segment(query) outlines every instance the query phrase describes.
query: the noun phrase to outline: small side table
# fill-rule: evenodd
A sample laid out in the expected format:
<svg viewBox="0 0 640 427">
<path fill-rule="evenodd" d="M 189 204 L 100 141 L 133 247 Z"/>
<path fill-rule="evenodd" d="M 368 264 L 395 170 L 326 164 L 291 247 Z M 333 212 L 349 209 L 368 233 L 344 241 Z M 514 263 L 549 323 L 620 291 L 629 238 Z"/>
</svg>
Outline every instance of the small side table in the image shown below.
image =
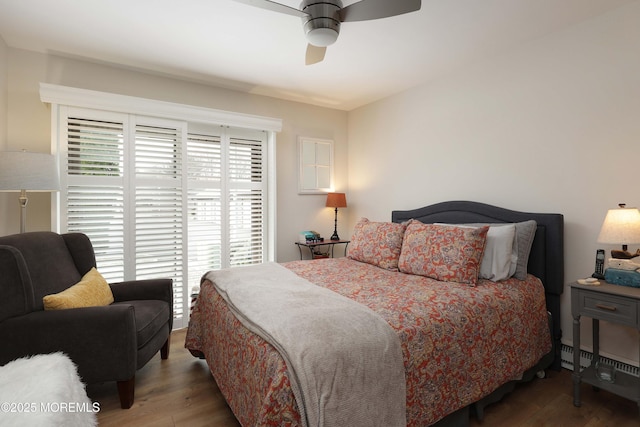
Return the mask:
<svg viewBox="0 0 640 427">
<path fill-rule="evenodd" d="M 640 379 L 624 372 L 616 372 L 614 382 L 607 382 L 600 379 L 596 373 L 596 364 L 599 360 L 599 321 L 601 320 L 633 327 L 640 331 L 640 288 L 636 288 L 610 284 L 601 280 L 599 285 L 582 285 L 575 282 L 570 284 L 571 288 L 571 308 L 573 319 L 573 342 L 574 350 L 573 354 L 574 370 L 572 375 L 573 387 L 574 406 L 581 407 L 580 392 L 580 383 L 584 382 L 600 389 L 608 391 L 636 402 L 640 409 Z M 593 359 L 590 366 L 581 371 L 580 364 L 580 315 L 591 317 L 593 324 Z"/>
<path fill-rule="evenodd" d="M 345 254 L 348 244 L 351 242 L 348 240 L 326 240 L 323 242 L 309 242 L 305 243 L 299 242 L 295 242 L 299 249 L 300 253 L 300 259 L 303 260 L 303 254 L 302 247 L 306 247 L 309 251 L 312 259 L 328 258 L 329 257 L 334 258 L 334 249 L 335 245 L 340 244 L 345 244 Z M 328 246 L 328 252 L 320 252 L 318 249 L 323 246 Z"/>
</svg>

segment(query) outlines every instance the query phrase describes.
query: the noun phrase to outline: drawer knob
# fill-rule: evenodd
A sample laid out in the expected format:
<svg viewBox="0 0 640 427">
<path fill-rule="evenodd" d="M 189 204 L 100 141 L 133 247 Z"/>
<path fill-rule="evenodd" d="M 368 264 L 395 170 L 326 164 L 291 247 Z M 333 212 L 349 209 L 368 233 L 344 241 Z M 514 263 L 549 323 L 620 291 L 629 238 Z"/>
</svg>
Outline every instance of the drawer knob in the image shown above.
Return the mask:
<svg viewBox="0 0 640 427">
<path fill-rule="evenodd" d="M 602 304 L 596 304 L 596 306 L 597 308 L 609 311 L 617 311 L 617 307 L 613 306 L 606 305 Z"/>
</svg>

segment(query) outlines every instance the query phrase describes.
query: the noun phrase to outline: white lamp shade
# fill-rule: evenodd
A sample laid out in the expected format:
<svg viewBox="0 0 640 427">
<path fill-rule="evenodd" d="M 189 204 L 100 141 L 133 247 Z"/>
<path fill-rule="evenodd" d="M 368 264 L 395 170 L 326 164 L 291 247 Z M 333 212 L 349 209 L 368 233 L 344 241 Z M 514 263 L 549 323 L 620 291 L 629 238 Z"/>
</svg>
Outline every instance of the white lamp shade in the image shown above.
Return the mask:
<svg viewBox="0 0 640 427">
<path fill-rule="evenodd" d="M 54 155 L 42 153 L 35 153 L 23 151 L 6 151 L 0 153 L 0 191 L 18 191 L 25 190 L 33 192 L 38 191 L 50 192 L 59 190 L 59 183 L 57 166 Z"/>
<path fill-rule="evenodd" d="M 640 243 L 640 211 L 636 208 L 622 208 L 618 209 L 613 209 L 609 210 L 606 216 L 597 240 L 599 243 L 612 244 L 620 244 L 624 245 Z"/>
</svg>

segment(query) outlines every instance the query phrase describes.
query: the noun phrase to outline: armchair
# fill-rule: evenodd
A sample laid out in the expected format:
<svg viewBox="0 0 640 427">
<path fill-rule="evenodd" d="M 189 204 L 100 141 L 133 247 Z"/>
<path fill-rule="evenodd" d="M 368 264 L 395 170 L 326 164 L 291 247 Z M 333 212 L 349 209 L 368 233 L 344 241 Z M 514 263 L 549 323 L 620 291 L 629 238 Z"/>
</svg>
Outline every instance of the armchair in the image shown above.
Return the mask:
<svg viewBox="0 0 640 427">
<path fill-rule="evenodd" d="M 0 237 L 0 344 L 0 365 L 24 356 L 61 351 L 67 354 L 77 366 L 80 377 L 87 384 L 116 381 L 122 409 L 130 408 L 134 400 L 135 372 L 142 367 L 160 350 L 162 359 L 168 359 L 169 339 L 173 321 L 173 292 L 171 279 L 140 280 L 109 284 L 115 300 L 111 305 L 57 310 L 44 310 L 43 296 L 58 293 L 76 284 L 96 263 L 93 247 L 88 237 L 80 233 L 59 234 L 52 232 L 31 232 Z"/>
</svg>

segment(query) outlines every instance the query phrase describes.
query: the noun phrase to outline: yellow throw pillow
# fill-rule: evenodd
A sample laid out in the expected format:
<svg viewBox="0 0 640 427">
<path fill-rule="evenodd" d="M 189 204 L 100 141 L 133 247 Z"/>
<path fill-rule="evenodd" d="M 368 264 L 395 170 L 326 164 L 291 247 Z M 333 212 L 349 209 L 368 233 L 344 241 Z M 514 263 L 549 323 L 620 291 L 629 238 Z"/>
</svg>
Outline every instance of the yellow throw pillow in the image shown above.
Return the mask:
<svg viewBox="0 0 640 427">
<path fill-rule="evenodd" d="M 43 302 L 45 310 L 56 310 L 74 308 L 98 306 L 105 306 L 111 304 L 114 300 L 111 289 L 106 281 L 96 268 L 93 268 L 82 277 L 81 281 L 67 289 L 57 294 L 48 295 L 43 297 Z"/>
</svg>

